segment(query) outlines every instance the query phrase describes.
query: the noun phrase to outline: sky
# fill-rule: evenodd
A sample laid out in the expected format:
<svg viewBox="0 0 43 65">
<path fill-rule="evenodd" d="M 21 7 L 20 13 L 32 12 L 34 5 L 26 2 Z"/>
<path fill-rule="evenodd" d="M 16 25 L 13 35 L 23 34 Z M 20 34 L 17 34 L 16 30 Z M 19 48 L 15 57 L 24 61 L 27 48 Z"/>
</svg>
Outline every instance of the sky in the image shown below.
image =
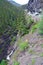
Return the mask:
<svg viewBox="0 0 43 65">
<path fill-rule="evenodd" d="M 12 0 L 22 5 L 25 4 L 27 4 L 29 0 Z"/>
</svg>

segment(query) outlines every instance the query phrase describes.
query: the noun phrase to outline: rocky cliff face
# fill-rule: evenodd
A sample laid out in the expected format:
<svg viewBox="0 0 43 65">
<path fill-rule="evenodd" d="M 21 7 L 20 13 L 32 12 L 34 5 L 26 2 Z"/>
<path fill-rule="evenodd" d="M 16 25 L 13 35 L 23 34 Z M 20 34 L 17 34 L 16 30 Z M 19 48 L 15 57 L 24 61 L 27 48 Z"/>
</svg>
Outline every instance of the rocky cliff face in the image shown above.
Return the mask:
<svg viewBox="0 0 43 65">
<path fill-rule="evenodd" d="M 40 12 L 43 8 L 43 0 L 29 0 L 28 5 L 28 10 L 32 12 Z"/>
</svg>

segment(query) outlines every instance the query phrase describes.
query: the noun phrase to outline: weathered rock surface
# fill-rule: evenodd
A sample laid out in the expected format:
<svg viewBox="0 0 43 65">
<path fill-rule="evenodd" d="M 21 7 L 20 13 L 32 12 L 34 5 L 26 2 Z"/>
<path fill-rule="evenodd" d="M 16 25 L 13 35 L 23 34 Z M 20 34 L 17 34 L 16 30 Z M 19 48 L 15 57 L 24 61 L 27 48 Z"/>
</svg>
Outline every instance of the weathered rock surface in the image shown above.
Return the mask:
<svg viewBox="0 0 43 65">
<path fill-rule="evenodd" d="M 28 5 L 28 10 L 32 12 L 41 12 L 43 9 L 43 0 L 29 0 Z"/>
</svg>

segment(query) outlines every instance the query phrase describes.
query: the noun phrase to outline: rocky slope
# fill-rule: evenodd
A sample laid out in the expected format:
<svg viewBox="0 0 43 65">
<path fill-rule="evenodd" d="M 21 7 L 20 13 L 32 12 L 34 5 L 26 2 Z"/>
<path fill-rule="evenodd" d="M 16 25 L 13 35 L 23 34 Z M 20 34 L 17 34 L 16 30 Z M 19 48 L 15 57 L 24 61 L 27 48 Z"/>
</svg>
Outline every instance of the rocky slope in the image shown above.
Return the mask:
<svg viewBox="0 0 43 65">
<path fill-rule="evenodd" d="M 43 10 L 43 0 L 29 0 L 28 5 L 28 10 L 30 10 L 32 12 L 40 12 L 41 10 L 42 8 Z"/>
</svg>

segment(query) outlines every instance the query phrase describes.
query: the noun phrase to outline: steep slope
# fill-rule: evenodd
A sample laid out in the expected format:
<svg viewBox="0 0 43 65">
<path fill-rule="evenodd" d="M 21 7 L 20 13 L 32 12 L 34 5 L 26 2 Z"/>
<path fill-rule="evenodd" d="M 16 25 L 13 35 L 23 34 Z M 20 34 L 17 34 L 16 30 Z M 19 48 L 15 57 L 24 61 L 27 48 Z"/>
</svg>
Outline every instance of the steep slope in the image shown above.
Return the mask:
<svg viewBox="0 0 43 65">
<path fill-rule="evenodd" d="M 23 35 L 24 34 L 28 33 L 28 29 L 26 25 L 26 22 L 23 9 L 21 7 L 17 7 L 13 5 L 9 2 L 6 0 L 0 0 L 0 60 L 5 59 L 8 54 L 10 53 L 13 48 L 13 44 L 15 43 L 16 39 L 16 37 L 19 31 L 19 34 Z"/>
<path fill-rule="evenodd" d="M 0 60 L 4 58 L 6 58 L 6 56 L 8 53 L 7 52 L 9 48 L 11 45 L 10 45 L 12 34 L 12 32 L 14 36 L 15 35 L 17 34 L 12 31 L 16 29 L 12 27 L 16 27 L 14 26 L 13 25 L 15 20 L 16 22 L 17 12 L 15 12 L 19 9 L 15 6 L 14 6 L 11 4 L 6 0 L 0 0 Z"/>
<path fill-rule="evenodd" d="M 28 10 L 30 10 L 32 12 L 40 12 L 41 9 L 43 9 L 43 0 L 29 0 L 28 5 Z"/>
<path fill-rule="evenodd" d="M 12 27 L 14 31 L 17 27 L 16 24 L 17 26 L 17 22 L 19 25 L 19 21 L 20 23 L 21 24 L 20 20 L 21 21 L 22 19 L 24 21 L 25 20 L 23 8 L 22 10 L 21 7 L 17 7 L 12 5 L 12 4 L 5 0 L 1 1 L 3 0 L 0 0 L 0 19 L 1 17 L 0 22 L 1 26 L 0 27 L 0 35 L 4 33 L 4 32 L 8 27 L 12 29 Z M 24 22 L 22 22 L 23 24 L 24 26 Z M 15 24 L 15 25 L 14 26 L 14 24 Z"/>
<path fill-rule="evenodd" d="M 3 33 L 6 29 L 8 26 L 12 26 L 11 23 L 12 25 L 12 21 L 14 21 L 14 17 L 17 17 L 16 14 L 17 16 L 17 12 L 16 11 L 19 9 L 15 7 L 17 6 L 15 6 L 11 5 L 8 1 L 4 0 L 0 0 L 0 25 L 1 23 L 0 28 L 0 34 L 4 34 Z M 15 10 L 15 13 L 14 11 Z M 15 19 L 16 19 L 17 18 L 15 18 Z"/>
<path fill-rule="evenodd" d="M 14 1 L 8 0 L 10 3 L 18 7 L 22 6 Z"/>
</svg>

